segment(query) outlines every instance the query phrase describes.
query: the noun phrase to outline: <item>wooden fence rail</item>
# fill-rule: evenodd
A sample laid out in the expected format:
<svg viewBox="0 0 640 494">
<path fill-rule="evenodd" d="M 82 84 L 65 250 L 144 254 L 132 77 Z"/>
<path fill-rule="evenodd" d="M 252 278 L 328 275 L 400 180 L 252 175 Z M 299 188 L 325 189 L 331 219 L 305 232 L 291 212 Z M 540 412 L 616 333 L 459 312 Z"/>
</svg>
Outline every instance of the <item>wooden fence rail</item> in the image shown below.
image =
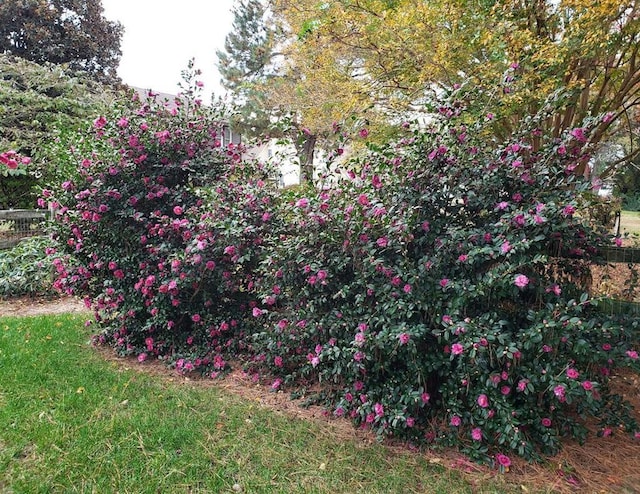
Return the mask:
<svg viewBox="0 0 640 494">
<path fill-rule="evenodd" d="M 38 210 L 16 209 L 14 210 L 0 210 L 0 249 L 8 249 L 14 246 L 23 239 L 29 237 L 44 235 L 44 225 L 51 213 L 47 210 Z"/>
</svg>

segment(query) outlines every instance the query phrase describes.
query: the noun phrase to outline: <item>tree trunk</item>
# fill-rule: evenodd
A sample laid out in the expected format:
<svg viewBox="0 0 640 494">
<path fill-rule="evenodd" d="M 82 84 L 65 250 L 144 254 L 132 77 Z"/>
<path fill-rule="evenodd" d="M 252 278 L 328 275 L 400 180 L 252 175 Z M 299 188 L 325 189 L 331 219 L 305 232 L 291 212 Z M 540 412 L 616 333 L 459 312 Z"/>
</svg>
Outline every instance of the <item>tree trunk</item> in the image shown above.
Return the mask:
<svg viewBox="0 0 640 494">
<path fill-rule="evenodd" d="M 298 156 L 300 164 L 300 184 L 313 184 L 314 165 L 313 163 L 314 153 L 317 135 L 305 134 L 304 140 L 301 146 L 298 147 Z"/>
</svg>

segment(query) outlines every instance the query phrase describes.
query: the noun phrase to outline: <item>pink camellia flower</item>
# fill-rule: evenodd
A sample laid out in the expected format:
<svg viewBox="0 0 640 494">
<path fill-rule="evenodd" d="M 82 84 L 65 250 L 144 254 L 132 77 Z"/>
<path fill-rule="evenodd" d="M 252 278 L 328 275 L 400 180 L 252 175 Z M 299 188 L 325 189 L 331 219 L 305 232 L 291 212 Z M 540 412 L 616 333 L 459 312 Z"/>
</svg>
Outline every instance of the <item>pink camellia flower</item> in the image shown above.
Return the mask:
<svg viewBox="0 0 640 494">
<path fill-rule="evenodd" d="M 374 408 L 374 412 L 375 410 L 376 417 L 380 417 L 384 415 L 384 409 L 383 405 L 379 403 L 375 403 Z"/>
<path fill-rule="evenodd" d="M 94 120 L 93 124 L 95 129 L 101 129 L 106 125 L 107 121 L 105 117 L 104 116 L 100 116 Z"/>
<path fill-rule="evenodd" d="M 257 307 L 254 307 L 252 311 L 253 318 L 254 317 L 260 317 L 263 313 L 263 311 Z"/>
<path fill-rule="evenodd" d="M 517 287 L 522 288 L 526 287 L 529 283 L 529 279 L 526 275 L 520 274 L 518 274 L 515 278 L 514 283 Z"/>
<path fill-rule="evenodd" d="M 451 353 L 454 355 L 459 355 L 463 353 L 464 352 L 464 348 L 462 344 L 458 343 L 454 343 L 451 347 Z"/>
<path fill-rule="evenodd" d="M 283 360 L 281 356 L 278 356 L 274 357 L 274 365 L 277 367 L 282 367 L 283 365 Z"/>
<path fill-rule="evenodd" d="M 570 205 L 566 205 L 562 210 L 562 215 L 566 217 L 570 217 L 574 214 L 576 210 L 574 206 Z"/>
<path fill-rule="evenodd" d="M 509 252 L 512 248 L 512 247 L 508 241 L 505 241 L 501 246 L 501 253 L 505 254 Z"/>
<path fill-rule="evenodd" d="M 279 389 L 282 383 L 282 380 L 280 379 L 275 379 L 271 386 L 271 389 L 275 391 Z"/>
<path fill-rule="evenodd" d="M 410 339 L 410 335 L 408 333 L 404 332 L 398 336 L 398 337 L 401 344 L 404 345 L 408 343 Z"/>
<path fill-rule="evenodd" d="M 560 286 L 556 284 L 552 284 L 551 286 L 547 287 L 545 291 L 548 293 L 553 293 L 557 296 L 559 296 L 561 294 L 561 290 Z"/>
<path fill-rule="evenodd" d="M 452 426 L 457 427 L 461 425 L 461 419 L 459 416 L 455 415 L 451 417 L 450 424 Z"/>
<path fill-rule="evenodd" d="M 183 208 L 180 206 L 175 206 L 173 209 L 174 214 L 178 216 L 182 214 L 183 212 Z"/>
<path fill-rule="evenodd" d="M 198 314 L 193 314 L 191 318 L 194 323 L 199 323 L 201 320 L 201 316 Z"/>
<path fill-rule="evenodd" d="M 365 138 L 369 135 L 369 131 L 365 128 L 362 128 L 359 132 L 359 134 L 361 138 Z"/>
<path fill-rule="evenodd" d="M 468 257 L 467 255 L 463 254 L 462 254 L 458 257 L 458 261 L 463 263 L 467 261 Z"/>
<path fill-rule="evenodd" d="M 364 206 L 369 205 L 369 200 L 366 194 L 360 194 L 358 198 L 358 202 L 359 204 Z"/>
<path fill-rule="evenodd" d="M 628 350 L 626 353 L 626 355 L 630 358 L 634 360 L 638 359 L 638 354 L 636 351 L 632 350 Z"/>
<path fill-rule="evenodd" d="M 296 207 L 303 208 L 304 208 L 308 207 L 309 203 L 309 200 L 306 198 L 301 198 L 295 203 Z"/>
<path fill-rule="evenodd" d="M 579 373 L 576 369 L 572 368 L 568 368 L 566 372 L 567 376 L 572 379 L 574 379 L 578 378 L 579 374 Z"/>
<path fill-rule="evenodd" d="M 143 352 L 144 353 L 140 353 L 137 357 L 138 362 L 142 363 L 143 362 L 147 359 L 147 354 Z"/>
<path fill-rule="evenodd" d="M 507 395 L 510 393 L 511 389 L 509 386 L 502 386 L 501 389 L 501 393 L 506 396 Z"/>
<path fill-rule="evenodd" d="M 410 284 L 405 284 L 403 288 L 403 290 L 406 294 L 410 294 L 412 292 L 412 288 Z"/>
<path fill-rule="evenodd" d="M 570 133 L 577 141 L 582 142 L 586 142 L 587 140 L 585 133 L 585 129 L 583 128 L 573 128 Z"/>
<path fill-rule="evenodd" d="M 412 417 L 407 417 L 406 419 L 406 423 L 407 427 L 413 427 L 415 424 L 415 419 Z"/>
<path fill-rule="evenodd" d="M 129 122 L 127 118 L 126 117 L 122 117 L 117 121 L 117 125 L 122 128 L 126 128 L 128 126 Z"/>
<path fill-rule="evenodd" d="M 586 380 L 582 382 L 582 387 L 587 391 L 591 391 L 593 388 L 593 383 L 590 381 Z"/>
<path fill-rule="evenodd" d="M 480 394 L 477 399 L 477 404 L 482 408 L 486 408 L 489 406 L 489 402 L 488 398 L 486 394 Z"/>
<path fill-rule="evenodd" d="M 511 465 L 511 461 L 509 457 L 503 454 L 496 454 L 496 460 L 498 464 L 501 468 L 507 469 Z"/>
<path fill-rule="evenodd" d="M 541 419 L 541 424 L 545 427 L 551 427 L 552 423 L 551 419 L 546 417 Z"/>
<path fill-rule="evenodd" d="M 481 428 L 473 428 L 471 432 L 471 436 L 474 441 L 481 441 L 482 439 L 482 432 Z"/>
<path fill-rule="evenodd" d="M 439 283 L 442 288 L 444 288 L 448 285 L 450 280 L 446 278 L 442 278 Z"/>
<path fill-rule="evenodd" d="M 560 385 L 556 386 L 555 386 L 553 390 L 554 394 L 561 402 L 564 401 L 565 397 L 565 393 L 566 391 L 564 386 Z"/>
<path fill-rule="evenodd" d="M 501 201 L 496 205 L 496 209 L 500 210 L 504 210 L 509 207 L 509 203 L 505 201 Z"/>
<path fill-rule="evenodd" d="M 377 239 L 376 244 L 380 247 L 385 248 L 383 247 L 387 247 L 388 243 L 388 239 L 385 237 L 381 237 Z"/>
</svg>

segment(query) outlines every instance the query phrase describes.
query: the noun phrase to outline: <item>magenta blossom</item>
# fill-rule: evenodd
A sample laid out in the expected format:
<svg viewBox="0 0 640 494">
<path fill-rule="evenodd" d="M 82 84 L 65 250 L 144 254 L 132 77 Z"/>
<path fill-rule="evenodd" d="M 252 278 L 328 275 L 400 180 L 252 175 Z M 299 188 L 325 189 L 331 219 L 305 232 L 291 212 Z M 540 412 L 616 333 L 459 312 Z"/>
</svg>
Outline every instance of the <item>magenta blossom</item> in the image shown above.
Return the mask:
<svg viewBox="0 0 640 494">
<path fill-rule="evenodd" d="M 464 348 L 462 344 L 458 343 L 454 343 L 451 347 L 451 351 L 453 355 L 459 355 L 463 353 L 464 352 Z"/>
<path fill-rule="evenodd" d="M 410 335 L 408 333 L 404 332 L 398 336 L 398 337 L 401 344 L 404 345 L 408 343 L 410 339 Z"/>
<path fill-rule="evenodd" d="M 482 439 L 482 432 L 481 428 L 473 428 L 471 432 L 471 436 L 474 441 L 481 441 Z"/>
<path fill-rule="evenodd" d="M 482 408 L 487 408 L 489 405 L 489 400 L 486 394 L 480 394 L 477 399 L 477 401 L 478 405 Z"/>
<path fill-rule="evenodd" d="M 511 461 L 509 457 L 503 454 L 496 454 L 496 460 L 500 468 L 505 469 L 509 469 L 507 468 L 511 465 Z"/>
<path fill-rule="evenodd" d="M 522 288 L 526 287 L 529 283 L 529 279 L 526 275 L 520 274 L 518 274 L 515 278 L 514 283 L 517 287 Z"/>
</svg>

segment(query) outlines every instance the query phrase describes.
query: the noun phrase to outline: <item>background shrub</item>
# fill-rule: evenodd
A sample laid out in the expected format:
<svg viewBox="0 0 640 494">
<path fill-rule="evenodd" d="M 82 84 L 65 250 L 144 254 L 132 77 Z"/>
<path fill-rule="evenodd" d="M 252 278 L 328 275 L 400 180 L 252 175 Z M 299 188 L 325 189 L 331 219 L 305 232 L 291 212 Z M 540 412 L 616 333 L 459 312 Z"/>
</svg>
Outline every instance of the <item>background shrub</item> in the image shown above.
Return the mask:
<svg viewBox="0 0 640 494">
<path fill-rule="evenodd" d="M 52 295 L 56 293 L 53 287 L 54 275 L 52 262 L 55 258 L 48 256 L 52 241 L 45 237 L 34 237 L 23 240 L 11 249 L 0 250 L 0 297 L 12 297 L 22 295 Z"/>
</svg>

